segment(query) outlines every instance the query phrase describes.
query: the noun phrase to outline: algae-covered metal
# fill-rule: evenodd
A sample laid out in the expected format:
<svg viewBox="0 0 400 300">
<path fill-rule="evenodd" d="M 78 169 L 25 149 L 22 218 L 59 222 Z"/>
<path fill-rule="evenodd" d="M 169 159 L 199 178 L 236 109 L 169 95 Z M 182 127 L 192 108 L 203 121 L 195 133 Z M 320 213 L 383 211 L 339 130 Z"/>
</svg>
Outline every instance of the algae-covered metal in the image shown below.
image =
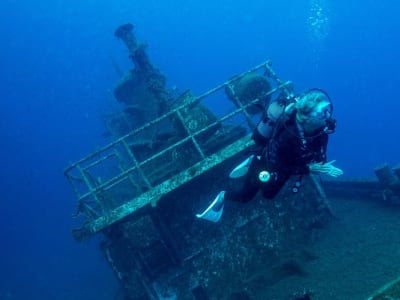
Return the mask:
<svg viewBox="0 0 400 300">
<path fill-rule="evenodd" d="M 256 108 L 267 104 L 277 98 L 293 96 L 292 83 L 279 78 L 268 61 L 230 79 L 199 96 L 187 91 L 175 95 L 166 88 L 164 77 L 150 62 L 141 43 L 137 41 L 132 32 L 133 26 L 124 25 L 115 32 L 126 44 L 135 67 L 122 77 L 115 89 L 116 99 L 125 105 L 122 111 L 110 112 L 105 119 L 107 127 L 114 138 L 112 142 L 69 166 L 64 172 L 76 195 L 78 204 L 75 216 L 82 220 L 82 226 L 72 232 L 75 238 L 81 241 L 101 231 L 103 237 L 101 249 L 123 287 L 125 299 L 249 299 L 265 285 L 303 271 L 300 260 L 293 256 L 293 250 L 318 236 L 318 231 L 332 216 L 328 199 L 318 181 L 311 177 L 304 178 L 299 192 L 294 195 L 291 191 L 296 182 L 290 180 L 274 202 L 257 198 L 245 207 L 234 203 L 226 207 L 224 217 L 217 226 L 194 218 L 196 213 L 203 209 L 221 186 L 240 184 L 240 180 L 228 181 L 228 174 L 232 167 L 243 159 L 245 152 L 253 146 L 250 136 L 261 115 Z"/>
<path fill-rule="evenodd" d="M 243 103 L 236 97 L 236 107 L 217 117 L 207 107 L 203 102 L 241 78 L 261 70 L 266 74 L 274 74 L 269 62 L 265 62 L 197 97 L 188 91 L 182 94 L 175 100 L 171 109 L 154 119 L 71 165 L 64 172 L 72 186 L 78 199 L 78 214 L 84 217 L 84 224 L 82 228 L 74 231 L 74 236 L 78 239 L 83 239 L 101 230 L 150 203 L 155 204 L 162 196 L 250 146 L 251 141 L 248 135 L 254 129 L 255 123 L 252 116 L 247 111 L 260 101 L 255 99 Z M 276 86 L 264 94 L 268 96 L 287 91 L 292 83 L 279 81 Z M 165 124 L 169 124 L 172 132 L 164 132 Z"/>
<path fill-rule="evenodd" d="M 393 300 L 400 299 L 400 278 L 397 278 L 391 282 L 388 283 L 369 297 L 368 298 L 367 300 Z"/>
</svg>

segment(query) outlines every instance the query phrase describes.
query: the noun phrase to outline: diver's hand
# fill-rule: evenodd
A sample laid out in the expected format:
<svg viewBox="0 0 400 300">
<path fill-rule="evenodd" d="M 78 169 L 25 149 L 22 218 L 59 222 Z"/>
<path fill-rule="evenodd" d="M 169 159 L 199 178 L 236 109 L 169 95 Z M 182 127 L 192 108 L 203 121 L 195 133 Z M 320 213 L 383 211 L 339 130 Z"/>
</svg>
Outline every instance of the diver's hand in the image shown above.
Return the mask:
<svg viewBox="0 0 400 300">
<path fill-rule="evenodd" d="M 309 164 L 309 166 L 310 172 L 315 173 L 323 173 L 329 175 L 333 177 L 337 177 L 343 174 L 343 171 L 340 169 L 332 165 L 336 161 L 334 160 L 331 161 L 325 164 L 321 162 L 319 163 L 315 163 Z"/>
</svg>

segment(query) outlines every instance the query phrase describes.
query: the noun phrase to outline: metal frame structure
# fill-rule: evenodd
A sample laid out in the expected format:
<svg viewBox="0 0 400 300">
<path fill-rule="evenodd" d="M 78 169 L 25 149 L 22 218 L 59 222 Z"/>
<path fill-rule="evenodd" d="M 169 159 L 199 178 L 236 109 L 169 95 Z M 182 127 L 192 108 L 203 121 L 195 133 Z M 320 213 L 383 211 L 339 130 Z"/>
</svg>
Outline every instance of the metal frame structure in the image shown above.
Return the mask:
<svg viewBox="0 0 400 300">
<path fill-rule="evenodd" d="M 149 204 L 155 206 L 159 198 L 250 146 L 252 142 L 249 135 L 256 125 L 247 110 L 251 106 L 258 102 L 258 98 L 244 104 L 236 98 L 236 109 L 211 122 L 200 128 L 193 129 L 185 120 L 184 114 L 194 105 L 220 90 L 230 86 L 233 82 L 250 73 L 264 70 L 263 74 L 276 82 L 276 86 L 267 93 L 271 95 L 277 92 L 284 92 L 288 96 L 292 95 L 291 82 L 282 82 L 272 69 L 270 61 L 266 61 L 197 97 L 187 95 L 180 105 L 174 108 L 157 118 L 134 130 L 128 134 L 101 148 L 66 168 L 64 173 L 73 189 L 78 201 L 78 212 L 74 215 L 84 217 L 84 223 L 82 227 L 73 231 L 75 238 L 79 240 L 87 238 Z M 186 133 L 182 138 L 159 151 L 143 159 L 139 159 L 140 153 L 130 145 L 136 136 L 152 126 L 159 126 L 162 122 L 172 118 L 179 120 Z M 248 128 L 245 135 L 237 136 L 234 140 L 222 142 L 210 153 L 206 152 L 203 144 L 199 139 L 205 132 L 239 115 L 247 122 Z M 190 147 L 190 151 L 197 159 L 177 170 L 170 172 L 161 166 L 167 176 L 158 181 L 151 180 L 155 165 L 161 165 L 156 161 L 168 153 L 178 153 L 181 148 Z M 114 189 L 129 191 L 126 198 L 113 195 Z M 109 166 L 113 170 L 107 179 L 101 179 Z"/>
</svg>

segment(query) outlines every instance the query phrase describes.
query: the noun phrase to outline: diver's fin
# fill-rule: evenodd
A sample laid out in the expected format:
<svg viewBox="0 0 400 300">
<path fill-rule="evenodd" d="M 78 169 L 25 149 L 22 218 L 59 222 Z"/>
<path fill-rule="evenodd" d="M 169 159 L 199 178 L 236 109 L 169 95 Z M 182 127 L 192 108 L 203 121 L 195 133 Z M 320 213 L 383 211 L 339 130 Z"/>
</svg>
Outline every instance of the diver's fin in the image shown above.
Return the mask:
<svg viewBox="0 0 400 300">
<path fill-rule="evenodd" d="M 250 165 L 254 157 L 254 155 L 251 155 L 251 156 L 234 168 L 231 172 L 229 176 L 231 178 L 239 178 L 245 176 L 247 173 Z"/>
<path fill-rule="evenodd" d="M 196 217 L 199 218 L 207 220 L 215 223 L 219 221 L 222 215 L 224 206 L 224 199 L 225 191 L 221 191 L 209 206 L 200 214 L 196 214 Z"/>
</svg>

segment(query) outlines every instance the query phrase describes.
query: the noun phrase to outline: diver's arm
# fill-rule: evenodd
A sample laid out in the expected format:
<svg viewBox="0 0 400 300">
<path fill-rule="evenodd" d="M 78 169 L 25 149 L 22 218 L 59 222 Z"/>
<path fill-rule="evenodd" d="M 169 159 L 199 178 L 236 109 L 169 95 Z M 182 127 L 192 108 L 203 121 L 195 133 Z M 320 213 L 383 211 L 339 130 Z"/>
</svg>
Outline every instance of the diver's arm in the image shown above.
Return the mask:
<svg viewBox="0 0 400 300">
<path fill-rule="evenodd" d="M 336 161 L 334 160 L 331 161 L 326 163 L 321 162 L 317 163 L 312 163 L 308 165 L 308 167 L 311 173 L 325 174 L 329 175 L 333 177 L 337 177 L 343 174 L 343 172 L 341 169 L 334 166 L 333 167 L 333 163 Z"/>
<path fill-rule="evenodd" d="M 322 137 L 321 144 L 321 149 L 319 154 L 316 158 L 314 163 L 310 163 L 308 166 L 310 173 L 326 174 L 335 177 L 339 176 L 343 174 L 342 170 L 332 165 L 336 161 L 334 160 L 327 162 L 327 155 L 326 155 L 328 140 L 328 135 L 326 135 Z"/>
<path fill-rule="evenodd" d="M 326 134 L 320 137 L 320 150 L 318 154 L 315 158 L 315 161 L 318 162 L 326 163 L 327 161 L 327 151 L 328 139 L 328 135 Z"/>
</svg>

